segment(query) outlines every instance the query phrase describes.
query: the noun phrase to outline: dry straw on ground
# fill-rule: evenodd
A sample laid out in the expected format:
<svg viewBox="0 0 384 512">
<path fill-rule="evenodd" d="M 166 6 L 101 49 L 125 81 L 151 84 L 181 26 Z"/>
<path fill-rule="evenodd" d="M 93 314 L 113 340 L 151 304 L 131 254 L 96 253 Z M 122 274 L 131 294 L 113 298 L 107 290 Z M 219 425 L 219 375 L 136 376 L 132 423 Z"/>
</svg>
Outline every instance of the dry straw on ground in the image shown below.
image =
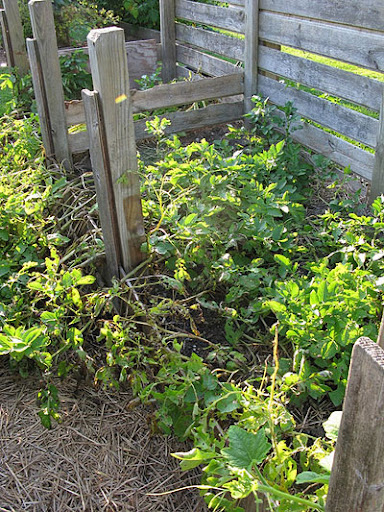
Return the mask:
<svg viewBox="0 0 384 512">
<path fill-rule="evenodd" d="M 200 512 L 206 509 L 197 489 L 193 488 L 159 496 L 150 495 L 199 484 L 199 474 L 184 473 L 180 471 L 177 461 L 171 457 L 170 452 L 188 448 L 162 436 L 151 435 L 149 425 L 150 411 L 141 406 L 134 409 L 126 408 L 133 397 L 127 392 L 116 394 L 84 387 L 78 387 L 76 381 L 68 381 L 60 385 L 60 395 L 62 403 L 62 423 L 49 430 L 44 429 L 37 415 L 36 399 L 39 382 L 31 378 L 25 380 L 11 374 L 4 363 L 0 364 L 0 511 L 61 512 L 72 511 L 100 512 L 125 511 L 156 512 L 167 511 Z"/>
</svg>

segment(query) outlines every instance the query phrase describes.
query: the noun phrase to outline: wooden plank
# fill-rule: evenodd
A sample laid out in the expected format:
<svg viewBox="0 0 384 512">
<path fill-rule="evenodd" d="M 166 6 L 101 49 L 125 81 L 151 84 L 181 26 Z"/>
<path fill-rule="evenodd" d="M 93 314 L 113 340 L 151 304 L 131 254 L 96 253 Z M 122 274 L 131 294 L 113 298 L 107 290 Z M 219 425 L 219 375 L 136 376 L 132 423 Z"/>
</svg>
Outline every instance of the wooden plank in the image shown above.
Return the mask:
<svg viewBox="0 0 384 512">
<path fill-rule="evenodd" d="M 128 41 L 144 40 L 149 39 L 154 39 L 158 43 L 160 43 L 160 31 L 137 26 L 129 23 L 123 22 L 119 22 L 119 26 L 124 29 L 125 35 L 125 40 Z"/>
<path fill-rule="evenodd" d="M 260 0 L 261 9 L 297 16 L 305 17 L 319 20 L 328 21 L 381 31 L 384 31 L 384 3 L 377 0 L 348 0 L 347 6 L 344 1 L 326 0 L 317 0 L 310 2 L 307 0 L 296 0 L 288 2 L 285 0 Z"/>
<path fill-rule="evenodd" d="M 156 71 L 158 64 L 158 43 L 154 39 L 150 40 L 132 41 L 125 43 L 128 62 L 128 67 L 130 71 L 130 88 L 137 88 L 137 84 L 136 80 L 140 79 L 144 75 L 151 75 Z M 81 48 L 63 48 L 59 49 L 59 56 L 70 55 L 77 50 L 81 50 L 86 54 L 88 54 L 88 49 L 86 46 Z"/>
<path fill-rule="evenodd" d="M 177 61 L 182 63 L 195 70 L 211 76 L 220 76 L 237 73 L 243 73 L 243 68 L 221 59 L 207 54 L 195 49 L 190 48 L 179 44 L 178 43 L 176 49 Z"/>
<path fill-rule="evenodd" d="M 355 28 L 330 24 L 300 18 L 296 18 L 264 11 L 260 11 L 260 38 L 267 41 L 289 46 L 353 64 L 375 70 L 384 71 L 384 33 L 371 32 Z"/>
<path fill-rule="evenodd" d="M 71 133 L 69 135 L 69 144 L 71 152 L 71 153 L 76 154 L 85 152 L 89 150 L 89 137 L 87 131 L 81 131 L 83 132 Z"/>
<path fill-rule="evenodd" d="M 373 202 L 376 197 L 384 193 L 384 85 L 382 85 L 382 93 L 381 97 L 382 99 L 381 106 L 380 119 L 379 126 L 377 134 L 377 142 L 375 156 L 375 161 L 374 165 L 371 189 L 370 194 L 370 202 Z"/>
<path fill-rule="evenodd" d="M 6 14 L 4 9 L 0 9 L 0 21 L 2 33 L 3 43 L 6 55 L 7 65 L 10 67 L 14 67 L 14 61 L 10 36 L 8 24 Z"/>
<path fill-rule="evenodd" d="M 33 84 L 41 132 L 46 155 L 49 158 L 54 158 L 55 151 L 50 121 L 49 112 L 45 88 L 44 79 L 38 52 L 38 45 L 36 40 L 28 38 L 26 43 L 28 52 L 31 70 Z"/>
<path fill-rule="evenodd" d="M 384 351 L 378 345 L 368 338 L 361 338 L 354 344 L 346 394 L 343 407 L 343 413 L 337 440 L 326 505 L 326 512 L 382 512 L 384 508 L 384 466 L 383 462 L 384 446 Z"/>
<path fill-rule="evenodd" d="M 165 134 L 176 133 L 229 122 L 240 119 L 243 114 L 243 102 L 237 102 L 239 103 L 221 104 L 210 105 L 206 108 L 184 112 L 173 112 L 159 117 L 171 120 L 171 125 L 165 129 Z M 145 130 L 146 127 L 145 120 L 135 121 L 136 140 L 148 139 L 150 136 Z"/>
<path fill-rule="evenodd" d="M 65 101 L 65 105 L 67 124 L 68 127 L 75 125 L 82 124 L 86 123 L 85 117 L 85 113 L 84 104 L 82 100 L 74 100 L 70 101 Z"/>
<path fill-rule="evenodd" d="M 244 33 L 245 25 L 244 23 L 245 19 L 244 9 L 233 7 L 222 7 L 200 3 L 195 1 L 185 0 L 176 0 L 176 18 L 180 18 L 197 23 L 201 23 L 206 25 L 210 25 L 222 29 L 240 33 Z"/>
<path fill-rule="evenodd" d="M 121 248 L 113 190 L 113 186 L 111 181 L 110 164 L 108 150 L 101 109 L 100 101 L 98 93 L 94 91 L 83 90 L 82 95 L 86 118 L 89 142 L 90 154 L 91 161 L 96 191 L 100 222 L 102 229 L 105 248 L 107 265 L 106 274 L 108 284 L 111 284 L 112 278 L 119 276 L 119 268 L 121 264 Z"/>
<path fill-rule="evenodd" d="M 13 65 L 18 68 L 19 72 L 22 76 L 29 72 L 29 66 L 26 47 L 18 4 L 17 0 L 3 0 L 3 4 L 6 16 L 12 52 Z"/>
<path fill-rule="evenodd" d="M 231 0 L 228 2 L 227 3 L 231 5 L 236 6 L 244 7 L 245 3 L 245 0 Z"/>
<path fill-rule="evenodd" d="M 259 94 L 265 97 L 269 97 L 272 102 L 283 107 L 287 101 L 291 101 L 302 116 L 345 136 L 362 143 L 374 149 L 376 145 L 376 140 L 379 121 L 361 113 L 317 97 L 311 94 L 291 87 L 287 87 L 283 84 L 264 76 L 259 75 Z"/>
<path fill-rule="evenodd" d="M 176 78 L 176 51 L 175 28 L 175 0 L 160 0 L 160 19 L 161 37 L 162 59 L 162 74 L 163 82 L 166 83 Z"/>
<path fill-rule="evenodd" d="M 244 61 L 244 39 L 240 39 L 235 37 L 231 37 L 223 34 L 212 32 L 202 29 L 191 27 L 178 23 L 176 25 L 176 38 L 178 42 L 191 44 L 195 46 L 215 53 L 216 54 L 231 58 L 237 61 Z"/>
<path fill-rule="evenodd" d="M 244 113 L 249 113 L 252 109 L 254 105 L 251 99 L 257 92 L 258 64 L 258 53 L 259 31 L 259 0 L 246 0 L 245 7 L 246 16 L 245 31 L 244 67 Z"/>
<path fill-rule="evenodd" d="M 41 64 L 43 79 L 49 114 L 49 117 L 56 159 L 67 168 L 70 168 L 72 164 L 68 141 L 68 135 L 66 123 L 64 104 L 64 97 L 55 30 L 52 5 L 49 0 L 30 0 L 29 4 L 29 8 L 33 33 L 37 43 L 39 57 Z"/>
<path fill-rule="evenodd" d="M 188 104 L 198 101 L 210 100 L 218 98 L 242 93 L 244 89 L 242 74 L 238 73 L 221 77 L 209 78 L 195 82 L 191 82 L 187 81 L 160 85 L 147 90 L 139 91 L 132 91 L 133 112 L 139 112 Z"/>
<path fill-rule="evenodd" d="M 140 193 L 139 177 L 137 173 L 137 163 L 135 137 L 130 96 L 128 68 L 124 44 L 124 33 L 123 29 L 113 27 L 93 30 L 88 35 L 88 43 L 91 68 L 94 88 L 99 93 L 109 157 L 109 164 L 120 238 L 122 258 L 122 266 L 125 271 L 129 271 L 142 261 L 141 245 L 144 240 L 144 231 Z"/>
<path fill-rule="evenodd" d="M 259 46 L 259 65 L 260 69 L 272 72 L 276 74 L 280 77 L 284 77 L 301 84 L 331 94 L 348 101 L 361 105 L 378 112 L 380 108 L 380 103 L 382 83 L 378 81 L 346 71 L 322 64 L 306 59 L 271 49 L 264 46 Z"/>
</svg>

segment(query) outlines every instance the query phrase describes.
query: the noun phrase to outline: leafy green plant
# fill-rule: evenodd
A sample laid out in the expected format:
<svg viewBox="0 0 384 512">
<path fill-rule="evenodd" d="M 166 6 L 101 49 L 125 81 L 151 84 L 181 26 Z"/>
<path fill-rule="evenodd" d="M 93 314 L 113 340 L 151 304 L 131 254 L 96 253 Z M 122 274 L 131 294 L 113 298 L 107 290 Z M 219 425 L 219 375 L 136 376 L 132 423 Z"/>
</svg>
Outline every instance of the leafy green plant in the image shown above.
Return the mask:
<svg viewBox="0 0 384 512">
<path fill-rule="evenodd" d="M 77 50 L 67 56 L 60 56 L 60 63 L 65 100 L 81 99 L 81 92 L 83 88 L 92 89 L 92 78 L 88 68 L 88 56 L 81 50 Z"/>
</svg>

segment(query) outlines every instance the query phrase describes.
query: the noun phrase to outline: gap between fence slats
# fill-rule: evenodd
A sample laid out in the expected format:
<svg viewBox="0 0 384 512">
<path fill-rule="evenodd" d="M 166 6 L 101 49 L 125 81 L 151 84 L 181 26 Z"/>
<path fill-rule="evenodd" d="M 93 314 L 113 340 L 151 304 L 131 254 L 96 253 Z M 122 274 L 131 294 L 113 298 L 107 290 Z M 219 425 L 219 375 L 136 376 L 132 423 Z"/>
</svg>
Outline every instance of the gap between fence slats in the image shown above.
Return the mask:
<svg viewBox="0 0 384 512">
<path fill-rule="evenodd" d="M 244 9 L 233 7 L 228 8 L 205 4 L 200 3 L 188 0 L 177 0 L 176 5 L 176 17 L 179 18 L 194 22 L 213 26 L 217 28 L 240 33 L 244 33 L 244 22 L 245 16 Z"/>
<path fill-rule="evenodd" d="M 384 33 L 380 34 L 349 27 L 295 18 L 270 12 L 260 11 L 260 38 L 275 43 L 289 46 L 353 64 L 375 70 L 384 71 Z"/>
<path fill-rule="evenodd" d="M 382 83 L 378 81 L 330 66 L 319 63 L 262 46 L 259 49 L 259 67 L 263 70 L 272 72 L 280 76 L 301 84 L 336 96 L 348 101 L 364 106 L 377 112 L 380 110 L 380 102 Z"/>
<path fill-rule="evenodd" d="M 292 101 L 294 105 L 302 116 L 311 120 L 338 133 L 354 140 L 362 143 L 374 149 L 376 145 L 377 132 L 379 121 L 358 112 L 317 97 L 311 94 L 291 87 L 287 87 L 283 84 L 263 76 L 259 75 L 259 93 L 263 96 L 268 97 L 274 103 L 281 106 L 288 101 Z"/>
</svg>

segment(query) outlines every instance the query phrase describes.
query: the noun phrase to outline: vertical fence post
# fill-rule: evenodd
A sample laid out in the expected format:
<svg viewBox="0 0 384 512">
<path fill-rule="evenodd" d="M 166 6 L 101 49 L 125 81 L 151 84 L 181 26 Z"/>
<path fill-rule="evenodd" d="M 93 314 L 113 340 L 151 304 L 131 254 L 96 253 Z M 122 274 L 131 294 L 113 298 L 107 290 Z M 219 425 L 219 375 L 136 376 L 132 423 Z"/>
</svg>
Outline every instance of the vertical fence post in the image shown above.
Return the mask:
<svg viewBox="0 0 384 512">
<path fill-rule="evenodd" d="M 124 42 L 124 30 L 119 28 L 106 28 L 91 31 L 88 36 L 88 44 L 91 69 L 94 89 L 98 92 L 100 100 L 100 118 L 103 123 L 104 137 L 106 142 L 105 155 L 105 161 L 110 173 L 111 193 L 113 197 L 117 227 L 119 235 L 121 258 L 120 266 L 127 272 L 143 260 L 141 245 L 144 240 L 144 229 L 141 202 L 139 177 L 137 171 L 137 162 L 136 147 L 129 82 L 127 60 Z"/>
<path fill-rule="evenodd" d="M 343 408 L 343 414 L 337 441 L 326 506 L 326 512 L 382 512 L 384 508 L 384 355 L 384 350 L 371 340 L 363 337 L 356 342 L 353 351 L 348 380 L 348 385 Z"/>
<path fill-rule="evenodd" d="M 17 0 L 3 0 L 4 12 L 3 10 L 1 22 L 3 28 L 3 32 L 8 65 L 13 67 L 17 67 L 21 76 L 28 74 L 29 67 L 26 48 L 20 14 Z"/>
<path fill-rule="evenodd" d="M 258 78 L 258 50 L 259 28 L 259 0 L 246 0 L 245 3 L 245 42 L 244 65 L 244 113 L 248 113 L 252 110 L 253 106 L 251 99 L 254 94 L 257 94 Z"/>
<path fill-rule="evenodd" d="M 37 51 L 44 89 L 45 99 L 49 117 L 49 121 L 42 121 L 46 124 L 49 123 L 50 126 L 55 157 L 58 161 L 63 163 L 66 168 L 70 168 L 72 163 L 71 154 L 69 147 L 68 136 L 64 102 L 64 97 L 55 28 L 52 5 L 50 0 L 30 0 L 29 4 L 29 8 L 34 39 L 36 40 L 37 46 Z M 34 82 L 40 79 L 37 76 Z M 32 73 L 36 70 L 32 68 Z"/>
<path fill-rule="evenodd" d="M 376 197 L 384 193 L 384 85 L 383 87 L 383 91 L 380 114 L 380 120 L 376 146 L 374 166 L 369 201 L 371 204 L 376 198 Z"/>
<path fill-rule="evenodd" d="M 160 19 L 162 58 L 162 77 L 164 84 L 176 78 L 176 47 L 175 24 L 175 0 L 160 0 Z"/>
</svg>

